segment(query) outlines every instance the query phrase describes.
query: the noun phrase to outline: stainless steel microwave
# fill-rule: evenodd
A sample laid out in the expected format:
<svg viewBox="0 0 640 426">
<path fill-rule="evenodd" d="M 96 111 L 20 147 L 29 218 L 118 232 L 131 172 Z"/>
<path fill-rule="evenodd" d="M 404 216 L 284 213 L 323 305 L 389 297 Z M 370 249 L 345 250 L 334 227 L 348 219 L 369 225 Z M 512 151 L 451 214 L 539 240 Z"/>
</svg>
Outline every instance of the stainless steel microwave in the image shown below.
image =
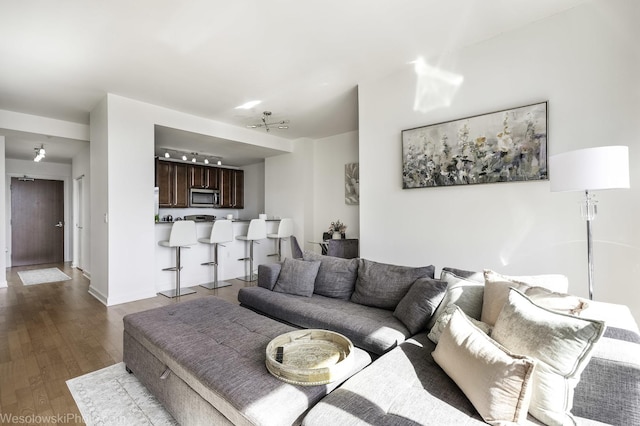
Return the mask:
<svg viewBox="0 0 640 426">
<path fill-rule="evenodd" d="M 191 188 L 189 191 L 189 207 L 202 207 L 215 208 L 219 207 L 220 203 L 220 192 L 217 190 L 209 189 Z"/>
</svg>

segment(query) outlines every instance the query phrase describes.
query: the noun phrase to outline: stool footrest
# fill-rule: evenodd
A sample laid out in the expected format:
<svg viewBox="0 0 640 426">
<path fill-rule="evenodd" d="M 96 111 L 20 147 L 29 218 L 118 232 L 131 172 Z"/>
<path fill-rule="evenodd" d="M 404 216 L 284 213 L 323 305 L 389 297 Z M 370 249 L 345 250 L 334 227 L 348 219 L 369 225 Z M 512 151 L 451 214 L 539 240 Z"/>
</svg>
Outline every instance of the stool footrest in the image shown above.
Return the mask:
<svg viewBox="0 0 640 426">
<path fill-rule="evenodd" d="M 244 261 L 252 259 L 249 257 L 244 257 L 246 258 L 239 258 L 238 261 Z"/>
<path fill-rule="evenodd" d="M 201 263 L 202 266 L 210 266 L 217 265 L 217 263 L 213 261 L 211 261 L 209 262 Z"/>
<path fill-rule="evenodd" d="M 162 271 L 176 271 L 178 270 L 178 268 L 174 266 L 175 267 L 163 268 Z M 180 267 L 179 269 L 182 270 L 184 268 Z"/>
<path fill-rule="evenodd" d="M 175 290 L 170 290 L 158 293 L 159 294 L 165 296 L 169 298 L 173 298 L 195 293 L 196 293 L 196 291 L 191 289 L 192 288 L 181 288 L 180 291 L 180 295 L 178 296 L 177 291 Z"/>
<path fill-rule="evenodd" d="M 279 253 L 274 253 L 270 254 L 267 254 L 268 257 L 273 256 L 279 256 Z"/>
</svg>

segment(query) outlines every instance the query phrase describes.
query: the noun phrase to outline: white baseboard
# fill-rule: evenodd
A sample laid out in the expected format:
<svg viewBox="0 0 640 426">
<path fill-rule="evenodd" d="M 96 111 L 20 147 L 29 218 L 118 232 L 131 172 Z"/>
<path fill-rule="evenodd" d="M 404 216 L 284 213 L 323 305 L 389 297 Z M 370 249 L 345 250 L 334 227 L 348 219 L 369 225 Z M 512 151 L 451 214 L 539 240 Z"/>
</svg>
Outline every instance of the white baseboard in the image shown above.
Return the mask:
<svg viewBox="0 0 640 426">
<path fill-rule="evenodd" d="M 0 281 L 0 288 L 7 288 L 8 286 L 8 284 L 6 280 L 2 280 L 4 281 Z"/>
<path fill-rule="evenodd" d="M 104 295 L 99 291 L 90 285 L 88 291 L 90 295 L 91 295 L 99 301 L 106 306 L 108 306 L 107 301 L 107 297 Z"/>
</svg>

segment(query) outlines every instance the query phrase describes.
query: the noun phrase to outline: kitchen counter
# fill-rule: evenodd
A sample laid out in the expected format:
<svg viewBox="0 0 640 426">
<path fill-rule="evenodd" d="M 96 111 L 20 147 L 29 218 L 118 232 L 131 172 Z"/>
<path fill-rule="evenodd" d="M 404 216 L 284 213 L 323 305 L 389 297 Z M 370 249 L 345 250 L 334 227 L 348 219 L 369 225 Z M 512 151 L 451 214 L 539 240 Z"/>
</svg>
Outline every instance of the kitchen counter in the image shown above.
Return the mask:
<svg viewBox="0 0 640 426">
<path fill-rule="evenodd" d="M 248 223 L 253 219 L 233 219 L 232 222 L 237 223 L 235 222 L 242 223 Z M 172 224 L 177 221 L 158 221 L 160 222 L 155 222 L 156 225 L 168 224 Z M 281 220 L 279 219 L 266 219 L 266 223 L 273 222 L 278 222 Z M 196 224 L 201 223 L 207 223 L 212 224 L 215 220 L 213 221 L 196 221 Z M 215 219 L 218 220 L 227 220 L 225 219 Z"/>
</svg>

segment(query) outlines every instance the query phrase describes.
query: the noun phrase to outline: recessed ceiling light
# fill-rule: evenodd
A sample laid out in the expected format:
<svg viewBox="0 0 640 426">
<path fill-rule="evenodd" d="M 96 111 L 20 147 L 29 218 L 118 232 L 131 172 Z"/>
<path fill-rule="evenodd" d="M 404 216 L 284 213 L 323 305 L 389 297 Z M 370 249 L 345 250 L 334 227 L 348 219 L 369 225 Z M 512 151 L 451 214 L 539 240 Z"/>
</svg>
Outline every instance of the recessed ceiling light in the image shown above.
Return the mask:
<svg viewBox="0 0 640 426">
<path fill-rule="evenodd" d="M 204 164 L 209 164 L 209 160 L 205 158 L 204 160 Z"/>
<path fill-rule="evenodd" d="M 170 154 L 167 150 L 164 154 L 165 159 L 166 158 L 170 158 Z"/>
<path fill-rule="evenodd" d="M 263 101 L 258 100 L 254 100 L 245 103 L 234 108 L 237 109 L 250 109 L 260 104 Z"/>
<path fill-rule="evenodd" d="M 222 165 L 222 164 L 221 160 L 218 160 L 217 163 L 217 165 Z"/>
<path fill-rule="evenodd" d="M 187 156 L 185 155 L 183 155 L 182 158 L 183 161 L 186 161 L 187 160 Z"/>
</svg>

